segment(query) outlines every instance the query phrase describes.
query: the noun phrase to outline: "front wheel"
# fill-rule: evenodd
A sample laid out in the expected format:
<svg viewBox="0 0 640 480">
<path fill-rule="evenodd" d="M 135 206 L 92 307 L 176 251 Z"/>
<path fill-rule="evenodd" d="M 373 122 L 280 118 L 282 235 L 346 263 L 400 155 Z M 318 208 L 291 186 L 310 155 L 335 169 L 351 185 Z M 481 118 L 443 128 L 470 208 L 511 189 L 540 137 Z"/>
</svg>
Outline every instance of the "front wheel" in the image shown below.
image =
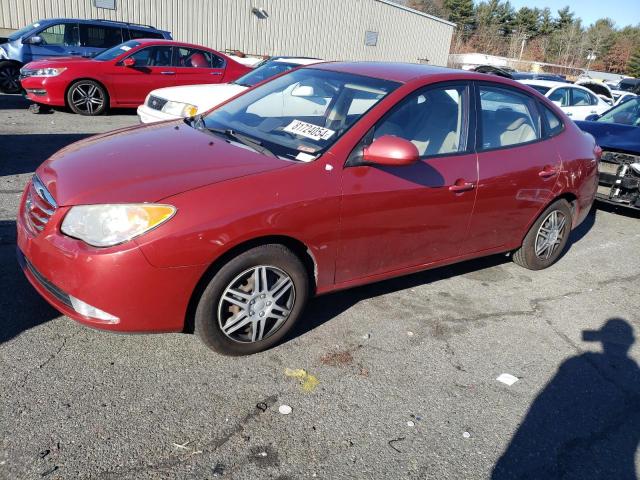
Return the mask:
<svg viewBox="0 0 640 480">
<path fill-rule="evenodd" d="M 82 115 L 91 116 L 100 115 L 106 111 L 108 104 L 108 96 L 104 87 L 95 81 L 89 80 L 81 80 L 72 84 L 67 93 L 67 103 L 70 109 L 75 113 Z"/>
<path fill-rule="evenodd" d="M 566 245 L 571 232 L 572 220 L 572 209 L 566 200 L 560 199 L 549 205 L 532 226 L 525 237 L 521 247 L 513 253 L 514 262 L 528 269 L 537 270 L 547 268 L 557 261 Z"/>
<path fill-rule="evenodd" d="M 226 355 L 247 355 L 267 349 L 278 343 L 292 327 L 301 315 L 307 300 L 309 289 L 309 279 L 306 269 L 298 257 L 283 245 L 271 244 L 253 248 L 239 255 L 228 262 L 216 273 L 203 292 L 195 312 L 195 332 L 209 348 Z"/>
<path fill-rule="evenodd" d="M 0 91 L 9 94 L 15 94 L 20 93 L 21 89 L 19 78 L 19 67 L 14 62 L 4 61 L 0 63 Z"/>
</svg>

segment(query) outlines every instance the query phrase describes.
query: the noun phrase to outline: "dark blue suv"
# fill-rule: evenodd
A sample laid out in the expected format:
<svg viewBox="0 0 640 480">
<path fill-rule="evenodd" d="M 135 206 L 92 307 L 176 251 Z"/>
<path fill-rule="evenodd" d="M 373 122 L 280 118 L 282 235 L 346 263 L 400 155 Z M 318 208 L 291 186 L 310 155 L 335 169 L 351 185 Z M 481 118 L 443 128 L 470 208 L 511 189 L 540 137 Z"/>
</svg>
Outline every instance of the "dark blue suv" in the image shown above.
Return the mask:
<svg viewBox="0 0 640 480">
<path fill-rule="evenodd" d="M 127 41 L 143 38 L 172 39 L 170 32 L 159 30 L 151 26 L 106 20 L 56 19 L 40 20 L 9 35 L 7 43 L 0 44 L 0 91 L 7 93 L 16 93 L 20 92 L 19 70 L 26 63 L 48 57 L 65 56 L 92 56 L 106 49 Z"/>
</svg>

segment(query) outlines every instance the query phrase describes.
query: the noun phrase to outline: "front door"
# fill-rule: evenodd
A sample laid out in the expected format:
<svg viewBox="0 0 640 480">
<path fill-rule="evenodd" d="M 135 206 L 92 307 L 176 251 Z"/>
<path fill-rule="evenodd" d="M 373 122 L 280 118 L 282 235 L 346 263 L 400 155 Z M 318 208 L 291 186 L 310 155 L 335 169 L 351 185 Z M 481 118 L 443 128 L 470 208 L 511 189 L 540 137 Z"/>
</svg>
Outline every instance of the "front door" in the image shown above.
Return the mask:
<svg viewBox="0 0 640 480">
<path fill-rule="evenodd" d="M 74 22 L 68 22 L 51 25 L 33 36 L 40 37 L 41 41 L 39 44 L 29 44 L 30 61 L 41 60 L 45 58 L 67 56 L 81 56 L 82 52 L 79 42 L 79 37 L 78 24 Z"/>
<path fill-rule="evenodd" d="M 415 165 L 394 167 L 372 166 L 346 167 L 343 172 L 343 194 L 340 227 L 340 243 L 336 268 L 336 284 L 405 268 L 426 264 L 457 256 L 465 241 L 476 194 L 477 163 L 469 133 L 474 128 L 470 118 L 470 85 L 457 83 L 431 86 L 411 94 L 393 108 L 365 137 L 352 155 L 382 135 L 393 135 L 407 139 L 417 146 L 421 158 Z"/>
<path fill-rule="evenodd" d="M 152 46 L 139 49 L 128 57 L 136 60 L 135 66 L 127 67 L 120 61 L 113 66 L 109 75 L 112 94 L 119 105 L 136 106 L 143 103 L 148 93 L 155 89 L 174 86 L 176 74 L 175 69 L 172 65 L 172 46 Z"/>
<path fill-rule="evenodd" d="M 522 240 L 523 234 L 541 209 L 550 202 L 554 195 L 553 191 L 561 168 L 561 160 L 552 139 L 543 139 L 541 118 L 537 100 L 519 90 L 480 83 L 478 88 L 480 101 L 480 120 L 478 151 L 479 176 L 477 198 L 465 253 L 480 252 L 509 246 Z"/>
</svg>

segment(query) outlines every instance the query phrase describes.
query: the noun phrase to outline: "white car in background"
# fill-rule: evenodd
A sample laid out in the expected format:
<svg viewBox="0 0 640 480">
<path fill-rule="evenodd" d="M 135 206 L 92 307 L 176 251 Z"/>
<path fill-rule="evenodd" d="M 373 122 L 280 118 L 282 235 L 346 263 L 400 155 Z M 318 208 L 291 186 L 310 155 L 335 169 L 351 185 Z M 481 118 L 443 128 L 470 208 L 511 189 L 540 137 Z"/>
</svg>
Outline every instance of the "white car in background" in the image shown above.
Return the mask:
<svg viewBox="0 0 640 480">
<path fill-rule="evenodd" d="M 601 115 L 612 106 L 588 89 L 578 85 L 560 82 L 540 80 L 522 80 L 519 82 L 527 85 L 536 90 L 548 98 L 562 109 L 568 116 L 574 120 L 583 120 L 588 116 L 595 114 Z"/>
<path fill-rule="evenodd" d="M 144 104 L 139 106 L 137 110 L 138 116 L 142 123 L 151 123 L 190 117 L 207 111 L 234 96 L 267 79 L 284 72 L 298 67 L 322 62 L 322 60 L 309 58 L 273 57 L 259 64 L 251 71 L 231 83 L 180 86 L 157 89 L 151 92 L 147 97 Z"/>
</svg>

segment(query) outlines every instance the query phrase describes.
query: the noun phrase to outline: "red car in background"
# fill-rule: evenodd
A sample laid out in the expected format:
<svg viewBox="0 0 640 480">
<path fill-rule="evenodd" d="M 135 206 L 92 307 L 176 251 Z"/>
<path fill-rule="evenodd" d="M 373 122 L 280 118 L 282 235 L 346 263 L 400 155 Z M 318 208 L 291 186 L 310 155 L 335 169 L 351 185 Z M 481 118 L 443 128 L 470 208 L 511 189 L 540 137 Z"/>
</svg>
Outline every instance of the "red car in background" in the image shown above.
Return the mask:
<svg viewBox="0 0 640 480">
<path fill-rule="evenodd" d="M 208 113 L 174 122 L 135 127 L 86 139 L 61 150 L 41 165 L 25 188 L 17 220 L 18 257 L 30 282 L 50 303 L 73 319 L 97 328 L 133 332 L 195 330 L 209 347 L 230 355 L 255 353 L 279 342 L 301 316 L 308 297 L 486 255 L 513 251 L 513 261 L 533 271 L 551 266 L 560 258 L 572 230 L 584 220 L 592 205 L 597 187 L 600 150 L 562 111 L 542 95 L 509 79 L 416 64 L 320 63 L 292 71 L 253 88 Z M 394 321 L 402 323 L 401 307 Z"/>
<path fill-rule="evenodd" d="M 84 115 L 98 115 L 110 108 L 133 108 L 143 103 L 148 93 L 158 88 L 182 85 L 231 82 L 248 72 L 250 68 L 237 62 L 225 55 L 209 48 L 191 44 L 165 40 L 140 39 L 125 42 L 103 52 L 92 58 L 67 57 L 46 59 L 29 63 L 21 69 L 21 83 L 29 99 L 38 104 L 70 108 L 73 112 Z M 190 112 L 179 112 L 184 116 Z"/>
</svg>

